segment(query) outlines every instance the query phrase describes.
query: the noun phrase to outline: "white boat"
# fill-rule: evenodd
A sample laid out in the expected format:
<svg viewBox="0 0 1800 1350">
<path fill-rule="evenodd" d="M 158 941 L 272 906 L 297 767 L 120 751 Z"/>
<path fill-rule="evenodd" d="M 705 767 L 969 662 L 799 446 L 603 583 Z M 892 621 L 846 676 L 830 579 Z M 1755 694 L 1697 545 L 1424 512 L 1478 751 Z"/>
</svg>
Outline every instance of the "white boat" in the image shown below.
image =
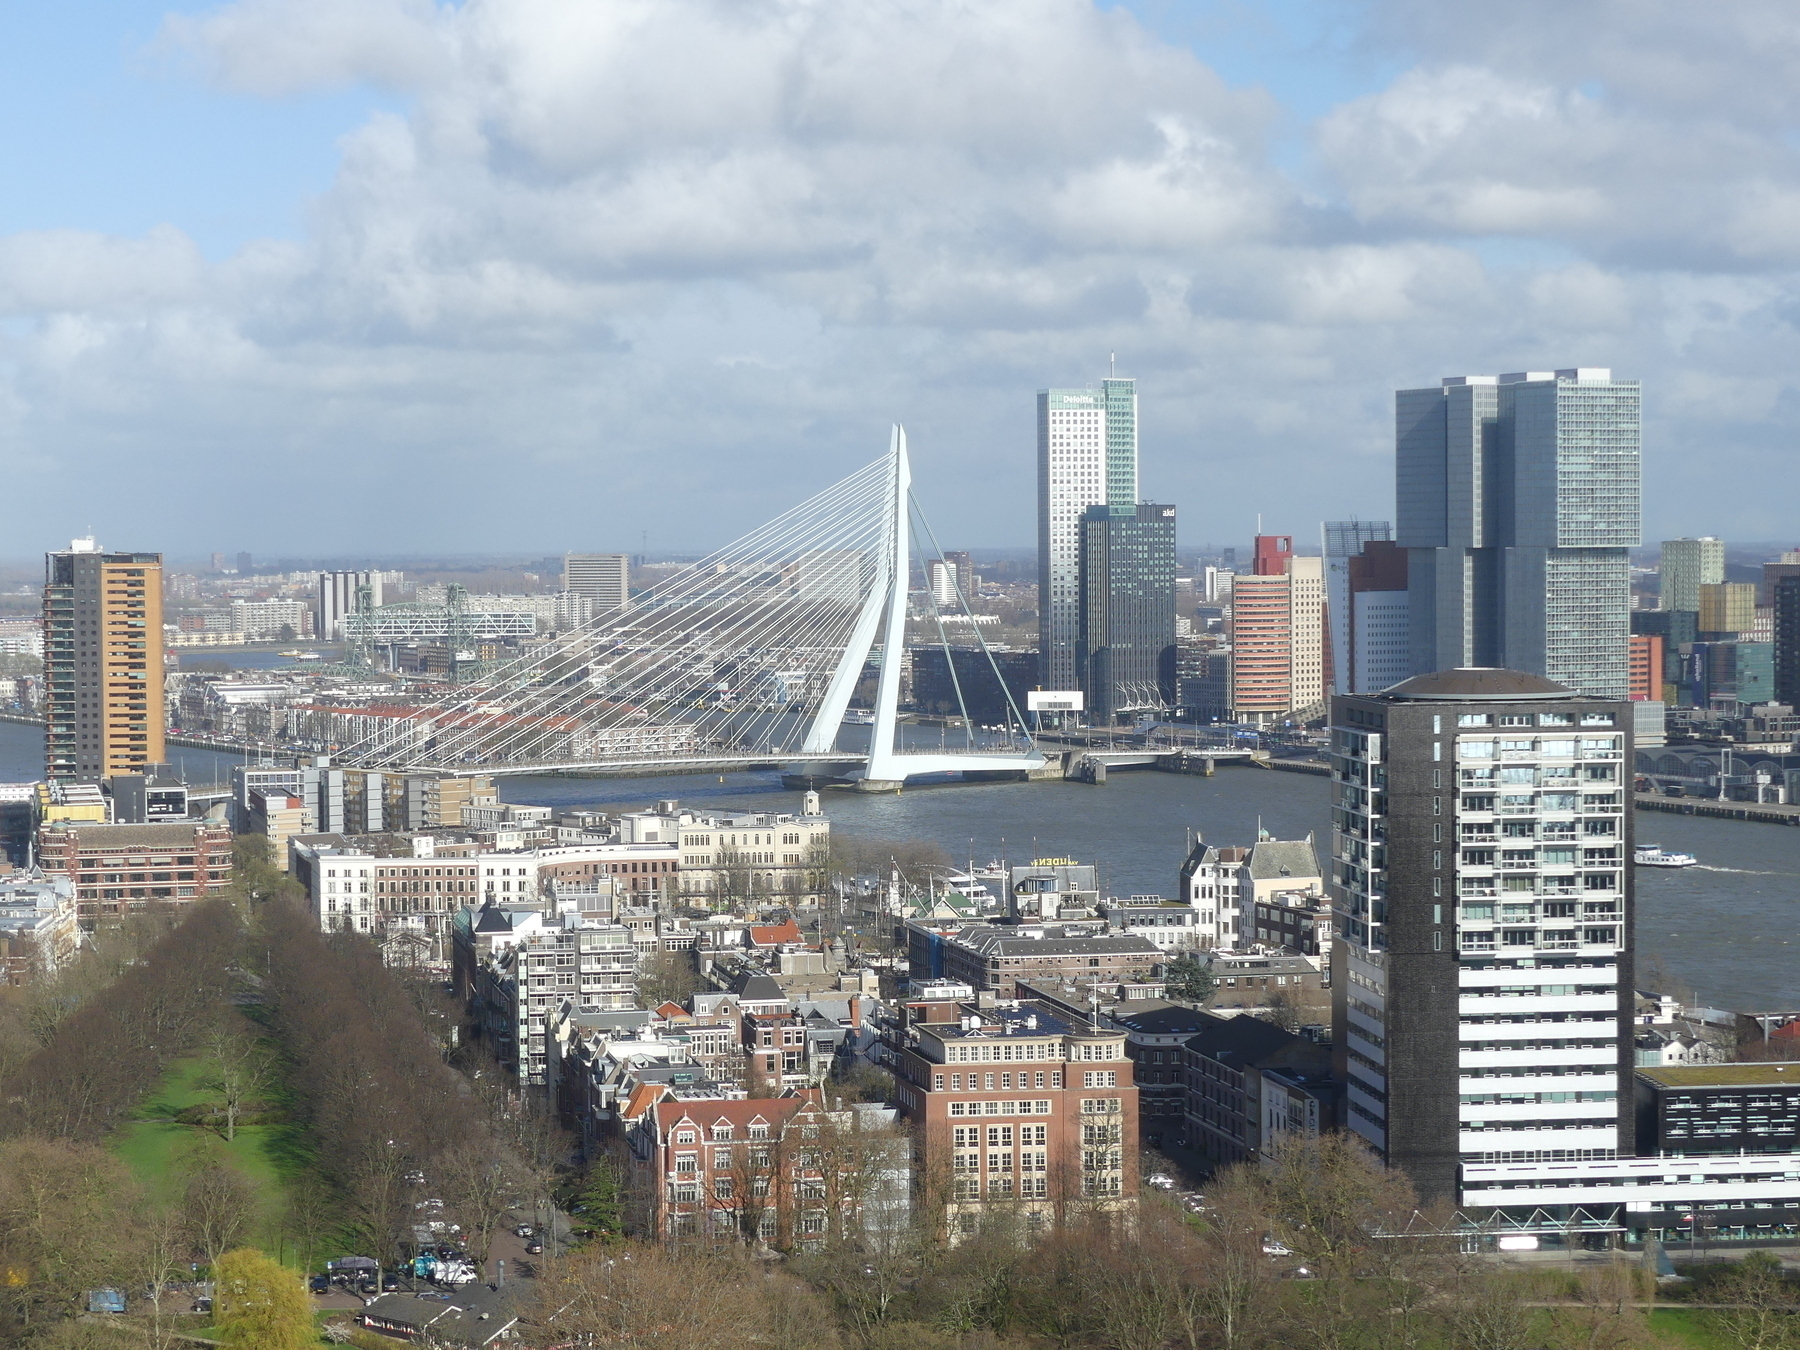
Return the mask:
<svg viewBox="0 0 1800 1350">
<path fill-rule="evenodd" d="M 1639 866 L 1667 868 L 1678 868 L 1696 865 L 1699 860 L 1690 853 L 1664 851 L 1659 844 L 1646 844 L 1637 846 L 1634 852 L 1634 863 Z"/>
<path fill-rule="evenodd" d="M 871 709 L 864 709 L 852 708 L 846 710 L 842 718 L 843 724 L 856 725 L 873 725 L 875 721 L 875 712 Z"/>
</svg>

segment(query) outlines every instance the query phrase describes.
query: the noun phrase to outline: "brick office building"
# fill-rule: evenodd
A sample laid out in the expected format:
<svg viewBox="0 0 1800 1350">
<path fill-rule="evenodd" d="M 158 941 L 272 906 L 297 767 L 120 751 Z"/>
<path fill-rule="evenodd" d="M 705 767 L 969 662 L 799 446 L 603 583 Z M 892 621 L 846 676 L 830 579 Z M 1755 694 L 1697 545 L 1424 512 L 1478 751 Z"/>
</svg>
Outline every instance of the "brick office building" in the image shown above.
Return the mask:
<svg viewBox="0 0 1800 1350">
<path fill-rule="evenodd" d="M 1135 1205 L 1138 1182 L 1138 1097 L 1123 1031 L 1101 1030 L 1062 1005 L 1038 1000 L 999 1001 L 984 997 L 975 1002 L 906 1003 L 888 1044 L 900 1111 L 912 1126 L 922 1203 L 940 1210 L 950 1238 L 977 1231 L 984 1213 L 1000 1209 L 1021 1214 L 1028 1228 L 1044 1228 L 1076 1208 L 1127 1212 Z"/>
<path fill-rule="evenodd" d="M 956 928 L 914 919 L 905 926 L 912 971 L 918 974 L 957 981 L 1008 999 L 1018 996 L 1020 981 L 1039 985 L 1065 983 L 1111 990 L 1154 983 L 1167 956 L 1155 943 L 1134 934 L 1110 933 L 1091 924 L 997 925 L 973 924 Z M 1137 997 L 1148 991 L 1132 990 Z"/>
<path fill-rule="evenodd" d="M 39 866 L 47 874 L 68 876 L 75 884 L 78 919 L 88 927 L 98 920 L 171 904 L 184 905 L 224 890 L 233 876 L 232 833 L 227 826 L 199 820 L 148 824 L 106 824 L 60 821 L 41 826 L 37 846 Z"/>
</svg>

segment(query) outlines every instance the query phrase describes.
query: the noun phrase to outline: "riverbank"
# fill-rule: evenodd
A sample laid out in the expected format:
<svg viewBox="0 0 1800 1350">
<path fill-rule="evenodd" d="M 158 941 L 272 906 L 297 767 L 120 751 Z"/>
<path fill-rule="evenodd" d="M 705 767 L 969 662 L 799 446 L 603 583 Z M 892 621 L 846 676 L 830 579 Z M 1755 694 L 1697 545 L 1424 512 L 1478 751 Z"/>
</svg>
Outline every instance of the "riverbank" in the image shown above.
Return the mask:
<svg viewBox="0 0 1800 1350">
<path fill-rule="evenodd" d="M 1676 798 L 1653 793 L 1633 793 L 1637 810 L 1795 826 L 1800 826 L 1800 806 L 1768 803 L 1751 803 L 1686 797 Z"/>
</svg>

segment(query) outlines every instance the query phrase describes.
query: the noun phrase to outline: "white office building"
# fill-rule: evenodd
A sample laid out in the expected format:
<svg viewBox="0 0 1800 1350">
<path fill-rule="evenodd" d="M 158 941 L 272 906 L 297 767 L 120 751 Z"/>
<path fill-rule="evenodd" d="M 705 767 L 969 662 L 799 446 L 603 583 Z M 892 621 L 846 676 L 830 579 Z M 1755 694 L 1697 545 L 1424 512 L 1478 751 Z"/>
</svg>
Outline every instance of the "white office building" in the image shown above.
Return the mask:
<svg viewBox="0 0 1800 1350">
<path fill-rule="evenodd" d="M 1102 504 L 1134 509 L 1138 502 L 1137 437 L 1137 396 L 1133 379 L 1107 378 L 1095 389 L 1045 389 L 1038 394 L 1038 445 L 1041 680 L 1046 690 L 1078 690 L 1076 649 L 1079 637 L 1079 595 L 1082 518 L 1089 507 Z"/>
<path fill-rule="evenodd" d="M 626 609 L 629 604 L 629 556 L 621 553 L 568 553 L 564 560 L 563 590 L 587 597 L 592 602 L 595 613 Z"/>
<path fill-rule="evenodd" d="M 335 641 L 343 639 L 343 619 L 359 610 L 359 594 L 367 588 L 366 606 L 371 609 L 381 606 L 383 599 L 383 573 L 369 571 L 334 571 L 320 573 L 318 579 L 317 619 L 314 631 L 322 641 Z"/>
</svg>

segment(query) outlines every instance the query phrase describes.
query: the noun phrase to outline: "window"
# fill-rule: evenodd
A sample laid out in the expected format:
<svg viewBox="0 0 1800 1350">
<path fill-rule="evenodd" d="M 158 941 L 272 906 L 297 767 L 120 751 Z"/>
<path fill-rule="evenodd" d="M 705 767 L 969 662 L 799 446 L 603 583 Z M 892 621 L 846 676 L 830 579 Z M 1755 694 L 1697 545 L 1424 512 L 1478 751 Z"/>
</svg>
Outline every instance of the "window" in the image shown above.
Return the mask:
<svg viewBox="0 0 1800 1350">
<path fill-rule="evenodd" d="M 1083 1073 L 1083 1087 L 1090 1088 L 1112 1087 L 1117 1086 L 1117 1071 L 1106 1071 L 1087 1071 Z"/>
</svg>

